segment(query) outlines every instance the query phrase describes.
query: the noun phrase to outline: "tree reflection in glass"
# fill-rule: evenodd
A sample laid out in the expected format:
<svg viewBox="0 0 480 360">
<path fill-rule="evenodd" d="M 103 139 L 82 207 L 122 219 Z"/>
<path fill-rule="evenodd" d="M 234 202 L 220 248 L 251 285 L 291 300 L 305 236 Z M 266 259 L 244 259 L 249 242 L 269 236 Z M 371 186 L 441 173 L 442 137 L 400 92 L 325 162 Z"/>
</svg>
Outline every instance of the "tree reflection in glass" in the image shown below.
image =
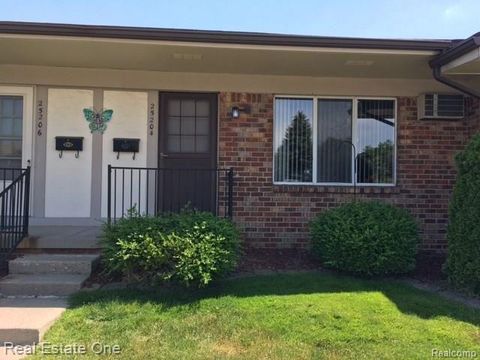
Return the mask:
<svg viewBox="0 0 480 360">
<path fill-rule="evenodd" d="M 283 138 L 275 153 L 275 181 L 302 182 L 312 182 L 312 176 L 313 146 L 311 119 L 302 111 L 298 111 L 294 116 L 289 126 L 285 129 Z"/>
</svg>

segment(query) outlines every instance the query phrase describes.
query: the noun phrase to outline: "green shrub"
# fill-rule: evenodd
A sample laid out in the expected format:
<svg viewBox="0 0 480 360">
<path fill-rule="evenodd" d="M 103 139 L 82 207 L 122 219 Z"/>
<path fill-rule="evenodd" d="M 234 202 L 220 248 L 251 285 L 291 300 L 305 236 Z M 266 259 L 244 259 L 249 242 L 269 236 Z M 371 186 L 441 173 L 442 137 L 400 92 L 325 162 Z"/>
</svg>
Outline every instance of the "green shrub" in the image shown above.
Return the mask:
<svg viewBox="0 0 480 360">
<path fill-rule="evenodd" d="M 404 210 L 384 203 L 374 202 L 356 202 L 346 204 L 319 214 L 311 223 L 312 250 L 321 260 L 325 267 L 365 276 L 399 274 L 410 272 L 414 268 L 418 241 L 417 226 L 411 215 Z"/>
<path fill-rule="evenodd" d="M 457 178 L 449 208 L 449 224 L 447 233 L 448 245 L 448 255 L 445 269 L 451 282 L 454 286 L 480 294 L 480 134 L 476 134 L 463 151 L 456 156 L 456 161 L 458 172 Z"/>
<path fill-rule="evenodd" d="M 233 224 L 228 220 L 218 218 L 207 212 L 183 212 L 179 214 L 167 214 L 157 217 L 140 216 L 133 213 L 114 224 L 105 226 L 103 239 L 104 247 L 104 261 L 107 272 L 120 274 L 131 279 L 147 281 L 177 282 L 187 286 L 191 285 L 203 286 L 235 269 L 239 251 L 239 233 Z"/>
</svg>

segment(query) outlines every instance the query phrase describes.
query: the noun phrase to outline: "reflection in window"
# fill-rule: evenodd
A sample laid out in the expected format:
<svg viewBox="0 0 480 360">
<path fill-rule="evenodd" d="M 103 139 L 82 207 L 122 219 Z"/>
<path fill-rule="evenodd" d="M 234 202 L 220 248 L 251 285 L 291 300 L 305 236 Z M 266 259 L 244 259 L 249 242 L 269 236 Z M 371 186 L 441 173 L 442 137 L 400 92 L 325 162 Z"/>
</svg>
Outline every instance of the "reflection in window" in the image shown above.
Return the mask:
<svg viewBox="0 0 480 360">
<path fill-rule="evenodd" d="M 168 108 L 167 129 L 168 134 L 167 141 L 167 151 L 175 153 L 204 153 L 209 151 L 210 141 L 210 103 L 206 100 L 181 99 L 177 100 L 169 100 L 167 107 Z"/>
<path fill-rule="evenodd" d="M 395 122 L 394 110 L 395 108 L 393 100 L 358 100 L 358 107 L 357 132 L 357 183 L 392 183 L 393 181 Z"/>
<path fill-rule="evenodd" d="M 317 142 L 317 182 L 347 183 L 352 181 L 352 149 L 351 145 L 352 127 L 352 100 L 318 99 Z"/>
<path fill-rule="evenodd" d="M 275 176 L 275 181 L 284 182 L 312 182 L 313 150 L 313 136 L 312 132 L 313 102 L 311 99 L 299 99 L 277 98 L 275 102 Z"/>
<path fill-rule="evenodd" d="M 274 138 L 274 178 L 275 182 L 338 184 L 353 184 L 354 178 L 358 184 L 394 184 L 395 177 L 395 100 L 371 99 L 345 99 L 313 98 L 276 98 L 274 120 L 275 131 Z M 356 150 L 356 160 L 353 156 L 353 144 Z M 314 101 L 316 101 L 317 109 L 313 113 Z M 314 141 L 317 147 L 313 152 Z M 357 175 L 353 177 L 355 170 Z"/>
<path fill-rule="evenodd" d="M 21 168 L 22 150 L 22 135 L 23 113 L 23 98 L 18 96 L 0 96 L 0 168 Z"/>
</svg>

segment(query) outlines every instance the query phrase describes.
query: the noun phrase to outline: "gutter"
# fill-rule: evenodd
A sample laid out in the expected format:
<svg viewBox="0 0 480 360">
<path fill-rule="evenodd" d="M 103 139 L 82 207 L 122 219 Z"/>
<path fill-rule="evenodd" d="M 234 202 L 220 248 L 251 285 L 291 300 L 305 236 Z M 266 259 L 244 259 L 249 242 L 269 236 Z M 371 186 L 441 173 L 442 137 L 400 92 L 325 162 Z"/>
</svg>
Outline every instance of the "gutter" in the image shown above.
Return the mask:
<svg viewBox="0 0 480 360">
<path fill-rule="evenodd" d="M 453 43 L 449 40 L 417 40 L 383 39 L 341 37 L 330 37 L 263 33 L 231 31 L 217 31 L 137 27 L 86 25 L 43 23 L 0 21 L 0 34 L 42 35 L 47 36 L 59 36 L 142 40 L 214 43 L 232 44 L 317 47 L 401 50 L 426 51 L 441 51 L 450 48 Z"/>
<path fill-rule="evenodd" d="M 429 64 L 432 69 L 434 78 L 438 81 L 450 87 L 476 98 L 480 100 L 480 91 L 453 80 L 442 75 L 441 68 L 444 65 L 473 50 L 480 47 L 480 33 L 477 33 L 472 36 L 460 42 L 456 45 L 440 54 L 430 61 Z"/>
<path fill-rule="evenodd" d="M 464 85 L 458 82 L 445 77 L 441 73 L 441 66 L 442 65 L 433 67 L 433 77 L 438 81 L 452 88 L 462 92 L 478 99 L 480 99 L 480 92 L 474 89 Z"/>
<path fill-rule="evenodd" d="M 454 45 L 450 48 L 444 51 L 436 57 L 429 62 L 431 67 L 438 66 L 442 66 L 447 63 L 452 61 L 474 49 L 480 46 L 480 32 Z"/>
</svg>

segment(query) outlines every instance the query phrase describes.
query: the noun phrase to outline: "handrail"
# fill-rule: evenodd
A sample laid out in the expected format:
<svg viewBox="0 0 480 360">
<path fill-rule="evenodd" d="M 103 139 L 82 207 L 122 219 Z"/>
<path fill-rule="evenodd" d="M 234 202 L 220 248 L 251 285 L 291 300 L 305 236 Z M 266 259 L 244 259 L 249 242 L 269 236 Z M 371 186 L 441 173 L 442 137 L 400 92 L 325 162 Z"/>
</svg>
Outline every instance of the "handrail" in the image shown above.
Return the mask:
<svg viewBox="0 0 480 360">
<path fill-rule="evenodd" d="M 11 180 L 5 180 L 5 170 L 14 170 L 12 169 L 5 169 L 0 168 L 0 173 L 4 170 L 4 188 L 0 193 L 0 270 L 5 269 L 7 265 L 8 258 L 17 247 L 20 242 L 28 235 L 29 221 L 30 193 L 30 167 L 23 169 L 15 169 L 20 173 L 17 177 L 12 179 L 10 184 L 5 186 L 6 182 Z"/>
<path fill-rule="evenodd" d="M 21 178 L 23 174 L 21 174 L 11 183 L 0 192 L 0 197 L 4 196 L 4 193 L 8 191 L 13 187 L 17 185 L 17 181 Z"/>
<path fill-rule="evenodd" d="M 156 215 L 163 212 L 177 212 L 187 207 L 192 209 L 211 212 L 218 216 L 233 218 L 233 200 L 234 172 L 232 168 L 168 168 L 109 166 L 107 173 L 107 219 L 109 223 L 127 215 L 129 210 L 134 208 L 137 213 L 148 215 Z"/>
<path fill-rule="evenodd" d="M 227 171 L 231 169 L 227 168 L 187 168 L 157 167 L 127 167 L 115 166 L 111 166 L 110 165 L 111 169 L 116 169 L 147 170 L 165 170 L 186 171 Z"/>
</svg>

